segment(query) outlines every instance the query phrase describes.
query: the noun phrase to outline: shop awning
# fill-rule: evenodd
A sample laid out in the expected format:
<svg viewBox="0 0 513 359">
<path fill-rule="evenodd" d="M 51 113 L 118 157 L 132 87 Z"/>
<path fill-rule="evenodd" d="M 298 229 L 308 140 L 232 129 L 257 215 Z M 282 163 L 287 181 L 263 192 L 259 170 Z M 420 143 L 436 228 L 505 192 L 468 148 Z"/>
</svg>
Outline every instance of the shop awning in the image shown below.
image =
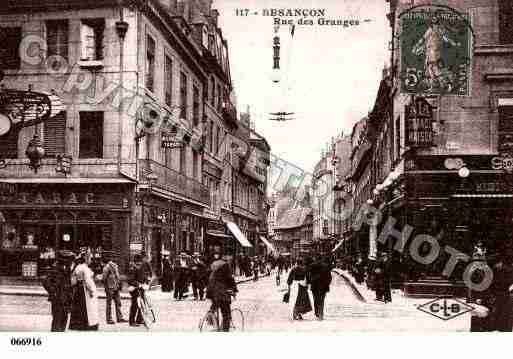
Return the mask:
<svg viewBox="0 0 513 359">
<path fill-rule="evenodd" d="M 258 237 L 260 238 L 262 242 L 266 245 L 269 250 L 274 252 L 275 250 L 274 246 L 264 237 L 262 236 Z"/>
<path fill-rule="evenodd" d="M 210 230 L 212 231 L 206 231 L 207 235 L 220 238 L 231 238 L 231 236 L 224 233 L 220 231 L 216 231 Z"/>
<path fill-rule="evenodd" d="M 332 251 L 332 253 L 334 252 L 343 244 L 344 240 L 345 239 L 343 239 L 339 241 Z"/>
<path fill-rule="evenodd" d="M 230 231 L 242 246 L 248 248 L 252 247 L 251 243 L 250 243 L 241 231 L 237 225 L 233 222 L 231 222 L 227 221 L 226 224 L 228 228 Z"/>
</svg>

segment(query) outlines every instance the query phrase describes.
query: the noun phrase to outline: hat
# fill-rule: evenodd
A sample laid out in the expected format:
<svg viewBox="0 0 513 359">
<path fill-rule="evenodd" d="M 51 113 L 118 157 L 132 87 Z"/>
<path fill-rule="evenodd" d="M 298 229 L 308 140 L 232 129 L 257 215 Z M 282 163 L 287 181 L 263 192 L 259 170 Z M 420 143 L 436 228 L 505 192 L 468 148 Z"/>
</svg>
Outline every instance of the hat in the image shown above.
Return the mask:
<svg viewBox="0 0 513 359">
<path fill-rule="evenodd" d="M 196 257 L 200 257 L 200 253 L 198 252 L 194 252 L 193 256 Z"/>
<path fill-rule="evenodd" d="M 185 252 L 181 252 L 180 255 L 180 257 L 187 257 L 187 254 Z"/>
</svg>

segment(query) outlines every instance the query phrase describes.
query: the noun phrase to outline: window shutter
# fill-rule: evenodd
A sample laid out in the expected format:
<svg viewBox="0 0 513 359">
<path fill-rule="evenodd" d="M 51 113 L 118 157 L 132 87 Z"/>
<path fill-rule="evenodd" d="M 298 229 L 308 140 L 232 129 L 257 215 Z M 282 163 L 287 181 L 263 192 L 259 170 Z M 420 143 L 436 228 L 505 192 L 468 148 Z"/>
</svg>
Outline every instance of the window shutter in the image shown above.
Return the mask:
<svg viewBox="0 0 513 359">
<path fill-rule="evenodd" d="M 0 152 L 2 158 L 18 158 L 18 140 L 19 130 L 18 128 L 14 128 L 6 135 L 0 138 Z"/>
<path fill-rule="evenodd" d="M 45 156 L 50 157 L 54 157 L 56 154 L 65 152 L 65 137 L 66 115 L 65 111 L 60 113 L 44 122 L 44 139 L 43 146 L 45 150 Z"/>
</svg>

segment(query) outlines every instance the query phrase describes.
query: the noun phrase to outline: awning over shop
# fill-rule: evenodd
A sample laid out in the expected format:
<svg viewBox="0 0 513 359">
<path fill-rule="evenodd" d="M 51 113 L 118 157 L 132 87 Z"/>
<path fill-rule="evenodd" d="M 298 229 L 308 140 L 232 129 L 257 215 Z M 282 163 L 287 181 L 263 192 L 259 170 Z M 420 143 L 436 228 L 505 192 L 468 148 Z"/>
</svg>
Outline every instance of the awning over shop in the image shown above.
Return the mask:
<svg viewBox="0 0 513 359">
<path fill-rule="evenodd" d="M 212 230 L 210 231 L 206 231 L 207 235 L 214 237 L 223 238 L 231 238 L 231 236 L 224 233 L 220 231 L 216 231 Z"/>
<path fill-rule="evenodd" d="M 274 246 L 264 237 L 262 236 L 260 236 L 261 241 L 265 244 L 270 251 L 274 252 L 275 250 Z"/>
<path fill-rule="evenodd" d="M 339 241 L 332 251 L 332 253 L 334 252 L 343 244 L 344 240 L 345 239 L 343 239 Z"/>
<path fill-rule="evenodd" d="M 50 184 L 54 183 L 65 184 L 108 184 L 112 184 L 134 183 L 131 180 L 123 178 L 84 178 L 60 177 L 58 178 L 0 178 L 0 183 L 25 184 Z"/>
<path fill-rule="evenodd" d="M 228 222 L 225 222 L 227 226 L 230 231 L 243 247 L 247 247 L 248 248 L 252 247 L 251 243 L 250 243 L 235 223 L 227 221 Z"/>
<path fill-rule="evenodd" d="M 513 194 L 454 194 L 450 196 L 453 198 L 512 198 Z"/>
</svg>

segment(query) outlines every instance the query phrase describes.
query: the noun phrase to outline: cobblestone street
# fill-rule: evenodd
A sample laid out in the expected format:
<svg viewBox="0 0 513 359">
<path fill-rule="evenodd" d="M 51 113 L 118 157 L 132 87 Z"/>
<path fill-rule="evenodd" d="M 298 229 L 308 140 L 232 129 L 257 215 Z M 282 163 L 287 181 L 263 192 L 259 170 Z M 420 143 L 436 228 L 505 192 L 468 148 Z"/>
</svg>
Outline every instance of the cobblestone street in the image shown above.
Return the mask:
<svg viewBox="0 0 513 359">
<path fill-rule="evenodd" d="M 277 288 L 273 277 L 262 278 L 256 282 L 248 282 L 239 285 L 239 295 L 231 307 L 241 308 L 244 314 L 246 331 L 284 331 L 313 332 L 338 331 L 468 331 L 470 316 L 463 315 L 452 320 L 444 321 L 428 315 L 416 309 L 417 305 L 424 303 L 426 299 L 405 299 L 397 303 L 365 302 L 358 300 L 352 290 L 340 276 L 333 274 L 334 280 L 331 290 L 326 299 L 325 321 L 317 321 L 312 313 L 308 313 L 303 321 L 292 321 L 287 305 L 281 302 L 285 287 L 282 281 L 282 287 Z M 45 297 L 15 296 L 0 296 L 0 302 L 3 308 L 0 320 L 3 331 L 48 331 L 50 326 L 50 306 Z M 209 308 L 209 301 L 200 302 L 189 299 L 182 301 L 175 301 L 170 294 L 158 290 L 150 292 L 158 311 L 158 321 L 152 330 L 157 331 L 198 331 L 198 321 Z M 101 331 L 147 331 L 144 327 L 132 328 L 125 324 L 106 325 L 104 314 L 105 310 L 105 300 L 100 300 Z M 123 300 L 123 312 L 128 318 L 129 300 Z"/>
</svg>

